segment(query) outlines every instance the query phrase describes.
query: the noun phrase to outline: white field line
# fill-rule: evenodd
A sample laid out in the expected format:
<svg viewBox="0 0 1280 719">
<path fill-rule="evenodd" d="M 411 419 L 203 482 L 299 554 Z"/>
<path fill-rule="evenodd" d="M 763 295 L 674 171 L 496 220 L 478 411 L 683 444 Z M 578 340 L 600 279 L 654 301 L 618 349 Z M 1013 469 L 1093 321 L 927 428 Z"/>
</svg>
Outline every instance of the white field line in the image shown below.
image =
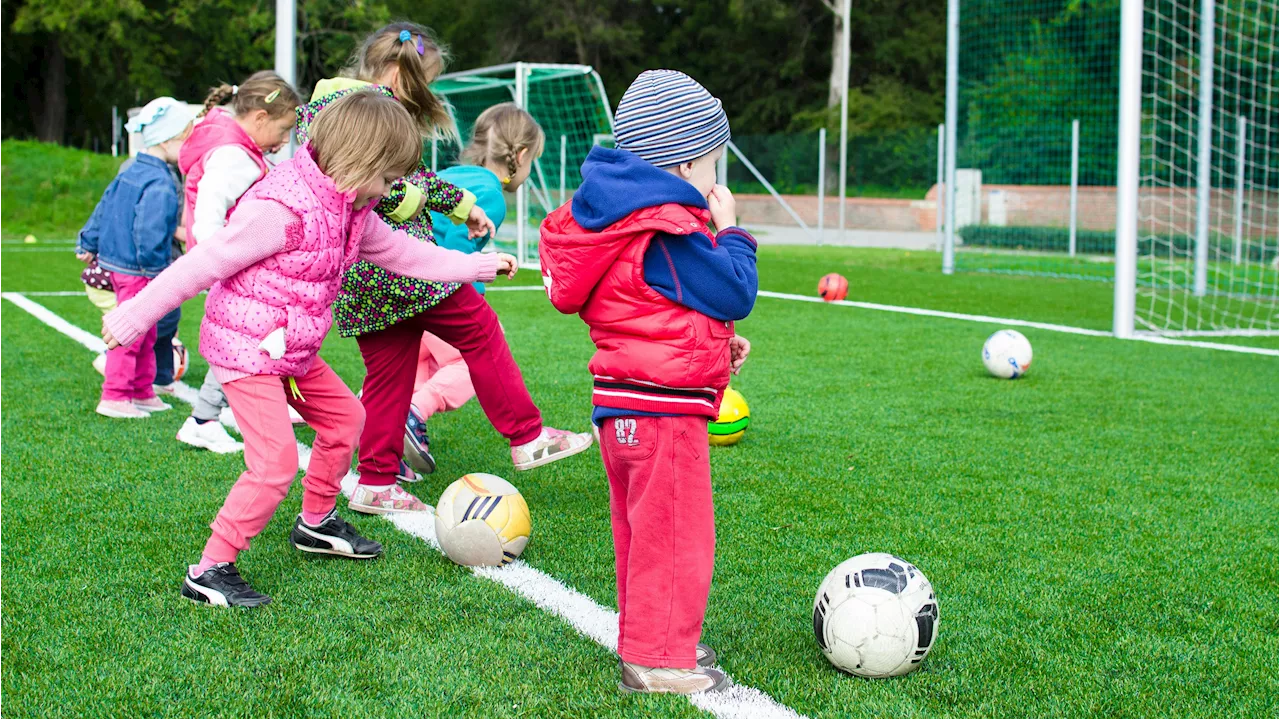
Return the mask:
<svg viewBox="0 0 1280 719">
<path fill-rule="evenodd" d="M 796 301 L 836 305 L 919 316 L 923 316 L 1019 327 L 1024 327 L 1078 335 L 1115 338 L 1111 332 L 1061 325 L 981 315 L 974 315 L 919 308 L 897 306 L 846 300 L 827 302 L 818 297 L 782 293 L 760 290 L 758 296 Z M 1242 353 L 1280 357 L 1280 349 L 1272 349 L 1175 339 L 1155 336 L 1135 335 L 1132 340 L 1157 344 L 1192 347 Z"/>
<path fill-rule="evenodd" d="M 618 614 L 521 560 L 516 560 L 503 568 L 472 568 L 473 575 L 498 583 L 544 610 L 563 619 L 581 634 L 612 652 L 616 652 Z M 688 697 L 694 706 L 721 719 L 803 719 L 801 715 L 755 688 L 734 684 L 729 689 L 713 695 L 696 695 Z M 106 349 L 101 339 L 73 325 L 32 300 L 15 293 L 0 293 L 2 297 L 22 308 L 46 324 L 95 352 Z M 385 519 L 401 530 L 424 541 L 439 552 L 434 525 L 434 511 L 419 513 L 383 515 Z M 195 403 L 198 391 L 178 381 L 174 397 L 188 404 Z M 358 481 L 358 475 L 350 470 L 342 479 L 342 492 L 349 498 Z M 299 466 L 306 467 L 312 449 L 299 441 Z"/>
<path fill-rule="evenodd" d="M 53 297 L 76 296 L 86 296 L 85 290 L 74 291 L 70 290 L 64 291 L 28 291 L 9 293 L 5 293 L 30 297 Z"/>
</svg>

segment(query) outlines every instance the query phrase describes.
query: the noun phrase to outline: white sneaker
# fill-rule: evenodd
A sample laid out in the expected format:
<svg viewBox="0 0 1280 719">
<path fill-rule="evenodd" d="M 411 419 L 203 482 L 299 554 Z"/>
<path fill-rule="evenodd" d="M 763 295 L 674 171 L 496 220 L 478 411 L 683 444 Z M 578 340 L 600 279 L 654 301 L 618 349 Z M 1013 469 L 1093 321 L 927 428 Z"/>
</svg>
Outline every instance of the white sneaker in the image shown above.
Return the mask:
<svg viewBox="0 0 1280 719">
<path fill-rule="evenodd" d="M 291 406 L 289 406 L 288 411 L 291 422 L 295 425 L 305 425 L 306 423 L 305 419 Z"/>
<path fill-rule="evenodd" d="M 158 396 L 142 400 L 137 399 L 133 400 L 133 405 L 137 408 L 145 412 L 150 413 L 161 412 L 171 410 L 172 406 L 160 399 Z"/>
<path fill-rule="evenodd" d="M 219 421 L 220 424 L 238 433 L 241 433 L 238 426 L 238 423 L 230 407 L 223 407 L 220 412 Z"/>
<path fill-rule="evenodd" d="M 408 512 L 429 512 L 430 508 L 413 495 L 402 489 L 399 485 L 394 484 L 386 487 L 372 487 L 358 484 L 349 501 L 349 508 L 354 511 L 366 514 L 384 514 Z"/>
<path fill-rule="evenodd" d="M 176 381 L 167 385 L 153 385 L 153 389 L 157 395 L 170 396 L 176 396 L 177 392 Z"/>
<path fill-rule="evenodd" d="M 219 454 L 228 454 L 243 451 L 243 444 L 235 440 L 226 431 L 219 422 L 212 421 L 201 424 L 193 417 L 188 417 L 177 433 L 176 439 L 181 442 L 195 447 L 207 449 Z"/>
<path fill-rule="evenodd" d="M 100 353 L 93 359 L 92 366 L 97 372 L 105 377 L 105 373 L 107 361 L 106 353 Z"/>
<path fill-rule="evenodd" d="M 100 415 L 112 418 L 129 419 L 138 419 L 149 418 L 150 414 L 135 406 L 133 402 L 124 400 L 116 401 L 101 400 L 95 411 Z"/>
<path fill-rule="evenodd" d="M 529 443 L 511 448 L 513 465 L 517 471 L 532 469 L 579 453 L 589 448 L 593 442 L 592 435 L 588 433 L 573 433 L 544 426 L 539 437 Z"/>
</svg>

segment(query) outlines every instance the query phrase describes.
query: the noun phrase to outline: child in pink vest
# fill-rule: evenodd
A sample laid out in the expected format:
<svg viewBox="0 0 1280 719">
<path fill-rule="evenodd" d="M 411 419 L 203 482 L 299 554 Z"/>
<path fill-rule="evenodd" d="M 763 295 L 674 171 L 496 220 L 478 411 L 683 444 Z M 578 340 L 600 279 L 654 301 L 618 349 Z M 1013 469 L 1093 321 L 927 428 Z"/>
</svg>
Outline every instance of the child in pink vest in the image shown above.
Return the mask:
<svg viewBox="0 0 1280 719">
<path fill-rule="evenodd" d="M 303 482 L 302 510 L 289 537 L 298 550 L 356 559 L 379 557 L 382 546 L 361 536 L 335 512 L 336 499 L 364 421 L 365 412 L 350 390 L 317 353 L 333 322 L 332 308 L 345 270 L 361 259 L 412 277 L 453 282 L 492 281 L 499 272 L 514 276 L 516 258 L 501 254 L 467 255 L 416 241 L 371 214 L 372 201 L 386 194 L 391 182 L 417 163 L 421 150 L 411 117 L 398 102 L 376 93 L 357 92 L 334 103 L 314 120 L 309 143 L 257 184 L 241 200 L 226 227 L 200 243 L 136 297 L 105 317 L 103 335 L 109 347 L 130 345 L 158 317 L 210 286 L 199 344 L 228 397 L 245 439 L 245 469 L 217 516 L 200 561 L 189 568 L 182 586 L 183 597 L 219 606 L 258 607 L 271 599 L 253 590 L 236 569 L 237 556 L 266 525 L 290 488 L 298 468 L 298 451 L 287 409 L 294 407 L 318 433 Z"/>
<path fill-rule="evenodd" d="M 223 84 L 211 90 L 205 101 L 204 119 L 196 125 L 180 152 L 179 167 L 185 177 L 183 225 L 186 229 L 188 250 L 221 230 L 241 197 L 268 172 L 265 153 L 275 152 L 288 142 L 300 98 L 294 89 L 273 71 L 263 71 L 254 74 L 237 86 Z M 220 453 L 234 453 L 243 449 L 243 445 L 232 438 L 218 420 L 227 401 L 216 374 L 209 370 L 204 379 L 191 415 L 177 432 L 178 442 Z M 230 109 L 220 107 L 230 100 Z"/>
</svg>

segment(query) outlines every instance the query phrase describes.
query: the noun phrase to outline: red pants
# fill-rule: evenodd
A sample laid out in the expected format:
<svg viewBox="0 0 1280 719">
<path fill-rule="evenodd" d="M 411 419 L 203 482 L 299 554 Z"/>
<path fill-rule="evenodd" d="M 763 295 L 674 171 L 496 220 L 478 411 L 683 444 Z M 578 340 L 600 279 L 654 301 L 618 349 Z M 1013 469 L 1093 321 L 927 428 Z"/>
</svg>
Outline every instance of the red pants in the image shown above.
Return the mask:
<svg viewBox="0 0 1280 719">
<path fill-rule="evenodd" d="M 155 396 L 153 382 L 156 376 L 156 362 L 153 350 L 158 332 L 153 325 L 137 342 L 127 347 L 119 347 L 106 352 L 107 361 L 101 399 L 109 401 L 145 400 Z M 122 303 L 138 294 L 150 282 L 149 278 L 112 272 L 111 277 L 117 303 Z"/>
<path fill-rule="evenodd" d="M 696 645 L 700 638 L 714 566 L 715 532 L 706 417 L 623 417 L 606 419 L 600 429 L 601 452 L 610 485 L 610 505 L 615 552 L 619 618 L 618 653 L 624 661 L 647 666 L 690 668 L 696 667 Z"/>
<path fill-rule="evenodd" d="M 309 512 L 326 513 L 334 508 L 343 476 L 347 473 L 364 418 L 363 407 L 339 376 L 318 356 L 305 376 L 295 378 L 301 399 L 292 396 L 286 377 L 261 375 L 245 377 L 222 385 L 243 436 L 246 470 L 235 483 L 211 527 L 213 533 L 204 550 L 204 557 L 215 562 L 235 561 L 238 552 L 248 548 L 250 540 L 262 531 L 288 492 L 298 472 L 298 446 L 287 408 L 292 405 L 317 433 L 303 483 L 302 509 Z"/>
<path fill-rule="evenodd" d="M 359 472 L 362 484 L 377 486 L 393 485 L 403 451 L 403 436 L 418 366 L 419 350 L 423 333 L 428 331 L 459 351 L 467 365 L 479 404 L 494 428 L 515 446 L 535 440 L 542 430 L 541 414 L 531 399 L 492 308 L 474 288 L 465 284 L 435 307 L 380 331 L 357 337 L 367 373 L 364 381 L 362 401 L 368 419 L 359 440 Z"/>
</svg>

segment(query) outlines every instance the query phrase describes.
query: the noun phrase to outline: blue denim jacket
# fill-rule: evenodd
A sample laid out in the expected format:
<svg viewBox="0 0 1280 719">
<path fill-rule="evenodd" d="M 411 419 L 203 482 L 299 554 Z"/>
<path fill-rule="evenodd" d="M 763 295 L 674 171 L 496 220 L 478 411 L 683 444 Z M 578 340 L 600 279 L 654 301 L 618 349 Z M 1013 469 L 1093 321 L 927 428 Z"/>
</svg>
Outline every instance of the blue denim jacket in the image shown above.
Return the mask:
<svg viewBox="0 0 1280 719">
<path fill-rule="evenodd" d="M 118 175 L 107 188 L 90 218 L 79 234 L 77 251 L 96 253 L 100 266 L 107 270 L 124 274 L 148 277 L 155 277 L 172 262 L 172 242 L 179 218 L 180 200 L 167 164 L 158 158 L 140 152 L 133 164 Z"/>
</svg>

